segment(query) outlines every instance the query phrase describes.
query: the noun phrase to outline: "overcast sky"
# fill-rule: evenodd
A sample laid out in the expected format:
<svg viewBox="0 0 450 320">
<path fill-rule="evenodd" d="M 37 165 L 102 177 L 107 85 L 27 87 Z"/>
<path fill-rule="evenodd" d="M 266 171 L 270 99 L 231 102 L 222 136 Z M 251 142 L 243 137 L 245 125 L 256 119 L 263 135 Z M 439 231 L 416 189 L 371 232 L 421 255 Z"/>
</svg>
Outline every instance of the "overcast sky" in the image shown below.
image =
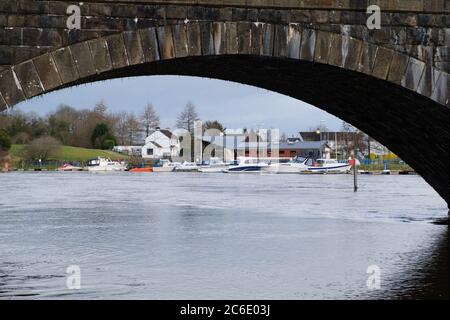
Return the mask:
<svg viewBox="0 0 450 320">
<path fill-rule="evenodd" d="M 176 76 L 148 76 L 113 80 L 89 84 L 57 91 L 22 103 L 16 107 L 25 112 L 33 111 L 43 116 L 54 109 L 60 104 L 67 104 L 77 109 L 92 108 L 99 100 L 104 100 L 110 111 L 131 111 L 138 115 L 147 103 L 151 101 L 161 118 L 161 127 L 174 128 L 176 117 L 188 101 L 194 103 L 202 120 L 218 120 L 228 128 L 278 128 L 289 135 L 318 125 L 322 122 L 331 130 L 341 129 L 341 120 L 319 109 L 295 99 L 262 89 L 231 82 L 201 78 Z"/>
</svg>

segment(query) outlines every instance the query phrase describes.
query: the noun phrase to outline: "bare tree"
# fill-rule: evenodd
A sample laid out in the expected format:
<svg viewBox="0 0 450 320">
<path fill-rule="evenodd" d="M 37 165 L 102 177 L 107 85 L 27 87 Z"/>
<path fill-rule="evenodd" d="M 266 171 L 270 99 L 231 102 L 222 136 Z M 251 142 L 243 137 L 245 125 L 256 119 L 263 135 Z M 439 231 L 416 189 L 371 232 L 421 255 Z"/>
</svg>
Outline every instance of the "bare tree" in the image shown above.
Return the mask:
<svg viewBox="0 0 450 320">
<path fill-rule="evenodd" d="M 147 137 L 149 136 L 151 128 L 152 129 L 154 129 L 160 126 L 160 118 L 157 114 L 152 104 L 148 103 L 143 112 L 141 122 L 142 120 L 142 125 L 145 131 Z"/>
<path fill-rule="evenodd" d="M 131 113 L 127 115 L 125 124 L 126 128 L 127 137 L 127 141 L 129 145 L 134 145 L 134 144 L 140 137 L 141 130 L 140 129 L 140 124 L 138 120 L 134 114 L 132 113 Z"/>
<path fill-rule="evenodd" d="M 194 133 L 194 122 L 199 120 L 199 117 L 195 107 L 190 101 L 185 107 L 183 111 L 178 115 L 176 124 L 177 128 L 186 130 L 192 134 Z"/>
<path fill-rule="evenodd" d="M 127 113 L 125 112 L 121 112 L 114 115 L 114 121 L 113 119 L 114 124 L 113 127 L 114 135 L 117 139 L 118 144 L 123 145 L 127 144 L 126 143 L 127 133 Z"/>
<path fill-rule="evenodd" d="M 344 156 L 347 157 L 351 155 L 356 151 L 356 152 L 365 150 L 367 145 L 364 138 L 364 133 L 358 130 L 351 125 L 345 122 L 342 123 L 343 139 L 343 148 Z"/>
<path fill-rule="evenodd" d="M 37 159 L 46 160 L 57 151 L 60 146 L 60 142 L 56 138 L 49 136 L 43 136 L 34 140 L 29 144 L 24 147 L 23 152 L 24 157 L 28 159 L 39 160 Z"/>
</svg>

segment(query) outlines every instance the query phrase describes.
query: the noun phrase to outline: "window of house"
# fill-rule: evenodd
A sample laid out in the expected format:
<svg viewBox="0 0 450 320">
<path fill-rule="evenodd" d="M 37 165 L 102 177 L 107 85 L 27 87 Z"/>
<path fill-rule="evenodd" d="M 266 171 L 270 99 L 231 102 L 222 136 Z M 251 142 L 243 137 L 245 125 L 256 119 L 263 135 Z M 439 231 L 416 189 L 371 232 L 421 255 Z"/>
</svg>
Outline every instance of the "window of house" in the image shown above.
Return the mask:
<svg viewBox="0 0 450 320">
<path fill-rule="evenodd" d="M 147 155 L 151 156 L 151 154 L 152 156 L 154 152 L 153 149 L 147 149 Z"/>
</svg>

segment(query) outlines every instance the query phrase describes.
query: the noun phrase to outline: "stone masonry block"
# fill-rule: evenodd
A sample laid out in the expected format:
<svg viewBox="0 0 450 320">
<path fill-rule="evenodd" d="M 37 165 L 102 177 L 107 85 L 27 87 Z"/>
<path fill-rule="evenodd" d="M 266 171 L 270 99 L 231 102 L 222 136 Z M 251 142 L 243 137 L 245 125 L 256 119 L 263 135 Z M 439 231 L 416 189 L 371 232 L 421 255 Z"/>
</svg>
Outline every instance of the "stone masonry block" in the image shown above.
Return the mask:
<svg viewBox="0 0 450 320">
<path fill-rule="evenodd" d="M 112 65 L 111 58 L 109 52 L 108 45 L 105 39 L 102 38 L 94 40 L 88 42 L 90 49 L 92 57 L 97 73 L 101 73 L 112 69 Z"/>
<path fill-rule="evenodd" d="M 172 30 L 170 26 L 163 26 L 157 28 L 158 42 L 160 47 L 161 59 L 171 59 L 175 57 L 175 51 L 173 41 Z"/>
<path fill-rule="evenodd" d="M 62 84 L 59 74 L 58 70 L 51 54 L 47 53 L 36 58 L 33 61 L 40 79 L 44 89 L 47 91 L 54 89 Z"/>
<path fill-rule="evenodd" d="M 16 75 L 27 98 L 30 98 L 40 94 L 44 91 L 36 69 L 34 65 L 33 61 L 29 60 L 18 65 L 13 67 L 13 70 Z"/>
<path fill-rule="evenodd" d="M 112 65 L 114 69 L 122 68 L 129 65 L 128 58 L 124 43 L 122 34 L 114 34 L 105 38 L 108 45 L 109 52 L 111 59 Z"/>
<path fill-rule="evenodd" d="M 63 84 L 73 82 L 79 78 L 78 70 L 73 58 L 71 51 L 69 47 L 65 47 L 57 50 L 52 53 L 53 59 L 56 65 L 61 80 Z"/>
<path fill-rule="evenodd" d="M 0 91 L 3 98 L 6 103 L 11 107 L 26 99 L 21 85 L 15 73 L 12 69 L 8 69 L 8 70 L 0 74 Z"/>
<path fill-rule="evenodd" d="M 150 62 L 160 60 L 160 55 L 157 36 L 156 32 L 156 28 L 152 27 L 150 28 L 142 29 L 139 31 L 140 35 L 141 42 L 145 60 L 146 62 Z"/>
<path fill-rule="evenodd" d="M 96 69 L 92 57 L 88 44 L 85 41 L 80 43 L 76 44 L 70 46 L 70 51 L 72 54 L 75 63 L 77 67 L 78 73 L 81 78 L 87 77 L 96 74 Z"/>
</svg>

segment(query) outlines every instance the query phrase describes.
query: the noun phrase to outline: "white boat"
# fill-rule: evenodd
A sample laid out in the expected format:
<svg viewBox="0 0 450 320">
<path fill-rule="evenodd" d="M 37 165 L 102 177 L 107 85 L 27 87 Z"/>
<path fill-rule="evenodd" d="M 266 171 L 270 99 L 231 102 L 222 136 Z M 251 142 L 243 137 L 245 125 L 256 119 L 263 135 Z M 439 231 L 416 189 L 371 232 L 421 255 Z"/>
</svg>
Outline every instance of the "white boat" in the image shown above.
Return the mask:
<svg viewBox="0 0 450 320">
<path fill-rule="evenodd" d="M 113 161 L 109 159 L 98 157 L 99 158 L 89 160 L 87 166 L 87 170 L 90 172 L 102 172 L 121 171 L 125 171 L 126 169 L 126 164 L 123 162 Z"/>
<path fill-rule="evenodd" d="M 83 169 L 83 168 L 76 166 L 71 165 L 73 164 L 65 163 L 60 167 L 56 170 L 61 171 L 67 172 L 74 171 L 82 171 Z"/>
<path fill-rule="evenodd" d="M 228 168 L 229 164 L 226 163 L 222 161 L 222 159 L 215 157 L 211 157 L 209 164 L 202 166 L 198 169 L 199 172 L 206 173 L 222 173 L 223 171 L 224 170 Z"/>
<path fill-rule="evenodd" d="M 198 172 L 199 168 L 199 166 L 194 162 L 188 162 L 186 161 L 181 164 L 177 166 L 176 165 L 175 171 L 180 172 Z"/>
<path fill-rule="evenodd" d="M 334 159 L 318 159 L 315 161 L 308 161 L 313 163 L 308 165 L 307 171 L 313 173 L 347 173 L 352 167 L 352 165 L 348 163 L 339 163 L 338 160 Z"/>
<path fill-rule="evenodd" d="M 171 162 L 170 160 L 166 159 L 162 159 L 154 166 L 153 167 L 153 172 L 172 172 L 174 171 L 176 167 L 180 165 L 180 163 L 176 162 Z"/>
<path fill-rule="evenodd" d="M 269 165 L 262 168 L 263 173 L 280 174 L 297 174 L 304 171 L 308 170 L 308 166 L 305 164 L 307 160 L 308 159 L 297 160 L 293 159 L 289 162 L 285 163 L 277 163 L 269 164 Z"/>
<path fill-rule="evenodd" d="M 269 165 L 266 164 L 268 163 L 259 162 L 261 161 L 257 158 L 243 157 L 238 157 L 237 164 L 228 166 L 228 169 L 224 169 L 223 172 L 228 173 L 256 173 L 261 172 L 261 169 Z"/>
</svg>

